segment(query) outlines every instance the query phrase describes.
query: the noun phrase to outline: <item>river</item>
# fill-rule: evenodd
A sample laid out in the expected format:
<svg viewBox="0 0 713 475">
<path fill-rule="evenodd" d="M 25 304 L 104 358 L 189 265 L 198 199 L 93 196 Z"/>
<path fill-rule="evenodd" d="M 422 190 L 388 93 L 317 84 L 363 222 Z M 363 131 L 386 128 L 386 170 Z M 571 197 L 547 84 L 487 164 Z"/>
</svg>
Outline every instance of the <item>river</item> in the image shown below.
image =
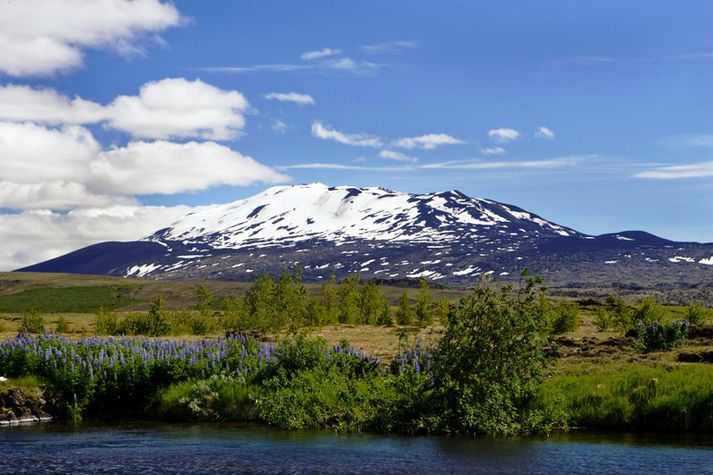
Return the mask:
<svg viewBox="0 0 713 475">
<path fill-rule="evenodd" d="M 287 432 L 260 426 L 209 424 L 198 425 L 133 423 L 109 424 L 84 423 L 80 424 L 51 423 L 31 426 L 0 428 L 0 473 L 138 473 L 145 474 L 162 473 L 437 473 L 667 473 L 713 473 L 713 438 L 574 432 L 543 437 L 500 439 L 485 438 L 469 439 L 364 435 L 339 435 L 322 432 Z"/>
</svg>

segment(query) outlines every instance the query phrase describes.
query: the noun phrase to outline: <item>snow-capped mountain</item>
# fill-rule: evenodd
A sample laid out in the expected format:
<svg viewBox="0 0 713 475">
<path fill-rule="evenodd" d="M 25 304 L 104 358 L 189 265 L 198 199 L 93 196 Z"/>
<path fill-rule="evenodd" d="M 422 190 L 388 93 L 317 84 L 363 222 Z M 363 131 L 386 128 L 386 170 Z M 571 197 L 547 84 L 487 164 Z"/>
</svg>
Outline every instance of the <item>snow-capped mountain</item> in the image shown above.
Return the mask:
<svg viewBox="0 0 713 475">
<path fill-rule="evenodd" d="M 629 232 L 599 236 L 590 236 L 551 222 L 515 206 L 484 199 L 471 198 L 455 190 L 428 194 L 409 194 L 381 188 L 333 187 L 315 184 L 274 187 L 252 197 L 223 205 L 212 206 L 192 214 L 138 242 L 98 244 L 23 270 L 90 273 L 157 278 L 206 278 L 248 280 L 261 273 L 275 273 L 298 266 L 302 267 L 307 280 L 318 281 L 334 273 L 339 277 L 356 272 L 367 278 L 394 280 L 423 276 L 442 283 L 465 284 L 484 274 L 494 274 L 504 280 L 514 278 L 525 267 L 542 274 L 554 285 L 570 285 L 595 281 L 599 284 L 661 282 L 661 276 L 651 272 L 666 272 L 666 281 L 700 282 L 713 280 L 713 245 L 668 241 L 643 232 Z"/>
</svg>

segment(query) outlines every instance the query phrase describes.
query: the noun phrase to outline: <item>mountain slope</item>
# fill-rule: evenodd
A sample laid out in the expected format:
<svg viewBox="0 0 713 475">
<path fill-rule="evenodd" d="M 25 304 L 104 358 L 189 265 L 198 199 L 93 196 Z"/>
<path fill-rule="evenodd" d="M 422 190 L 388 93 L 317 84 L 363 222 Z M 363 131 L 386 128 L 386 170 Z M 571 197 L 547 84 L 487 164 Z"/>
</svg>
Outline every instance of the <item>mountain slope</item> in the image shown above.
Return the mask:
<svg viewBox="0 0 713 475">
<path fill-rule="evenodd" d="M 664 283 L 687 286 L 713 281 L 713 244 L 676 243 L 639 231 L 590 236 L 551 222 L 517 207 L 484 199 L 471 198 L 457 191 L 426 194 L 408 194 L 381 188 L 332 187 L 316 184 L 274 187 L 252 197 L 227 204 L 210 207 L 190 215 L 136 243 L 102 243 L 22 270 L 29 271 L 74 272 L 176 279 L 183 278 L 248 279 L 259 273 L 275 273 L 300 265 L 304 270 L 306 280 L 318 281 L 334 273 L 339 277 L 355 271 L 366 277 L 389 279 L 417 278 L 422 275 L 442 283 L 465 284 L 484 274 L 494 274 L 504 280 L 513 279 L 525 267 L 542 274 L 554 285 L 598 285 L 629 284 L 652 286 Z"/>
</svg>

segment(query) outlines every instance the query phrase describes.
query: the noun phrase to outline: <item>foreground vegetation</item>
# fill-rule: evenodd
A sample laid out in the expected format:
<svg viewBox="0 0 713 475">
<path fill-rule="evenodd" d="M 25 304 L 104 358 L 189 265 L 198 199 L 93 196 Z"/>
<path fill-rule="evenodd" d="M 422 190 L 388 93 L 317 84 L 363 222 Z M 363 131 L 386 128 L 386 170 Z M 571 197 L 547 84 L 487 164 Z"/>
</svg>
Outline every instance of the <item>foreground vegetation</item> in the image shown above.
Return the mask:
<svg viewBox="0 0 713 475">
<path fill-rule="evenodd" d="M 23 334 L 0 345 L 0 371 L 12 376 L 33 375 L 44 379 L 66 402 L 67 411 L 72 417 L 151 413 L 159 416 L 204 419 L 234 418 L 260 421 L 288 428 L 326 427 L 335 429 L 468 434 L 493 433 L 512 434 L 548 429 L 552 424 L 544 410 L 528 408 L 537 391 L 545 358 L 542 350 L 547 341 L 545 326 L 548 303 L 535 279 L 529 279 L 524 290 L 517 294 L 488 282 L 480 286 L 448 314 L 444 335 L 434 348 L 415 347 L 394 359 L 389 366 L 353 350 L 345 343 L 329 349 L 323 342 L 295 334 L 274 347 L 243 336 L 193 342 L 127 338 L 92 338 L 73 340 L 50 334 L 35 336 Z"/>
<path fill-rule="evenodd" d="M 260 278 L 242 294 L 215 297 L 208 287 L 198 287 L 192 308 L 167 308 L 164 299 L 155 298 L 147 312 L 120 313 L 101 309 L 86 327 L 59 315 L 50 334 L 43 313 L 28 311 L 19 319 L 20 334 L 0 344 L 0 375 L 37 379 L 56 403 L 57 414 L 69 417 L 140 417 L 208 421 L 232 420 L 261 422 L 286 428 L 327 428 L 335 430 L 446 434 L 520 434 L 578 427 L 614 429 L 657 429 L 710 432 L 713 427 L 713 368 L 704 364 L 677 364 L 676 350 L 689 342 L 690 321 L 700 326 L 711 318 L 704 306 L 664 307 L 649 297 L 634 303 L 613 296 L 600 303 L 550 299 L 540 281 L 528 277 L 516 290 L 485 280 L 455 303 L 434 297 L 426 281 L 420 281 L 419 288 L 389 296 L 382 285 L 353 278 L 339 284 L 332 279 L 317 290 L 305 287 L 298 274 L 285 274 L 278 279 Z M 383 362 L 351 347 L 343 335 L 359 336 L 359 346 L 382 339 L 387 347 L 375 353 L 386 358 Z M 688 343 L 689 361 L 708 361 L 706 342 Z M 188 334 L 204 336 L 167 339 L 161 337 Z"/>
</svg>

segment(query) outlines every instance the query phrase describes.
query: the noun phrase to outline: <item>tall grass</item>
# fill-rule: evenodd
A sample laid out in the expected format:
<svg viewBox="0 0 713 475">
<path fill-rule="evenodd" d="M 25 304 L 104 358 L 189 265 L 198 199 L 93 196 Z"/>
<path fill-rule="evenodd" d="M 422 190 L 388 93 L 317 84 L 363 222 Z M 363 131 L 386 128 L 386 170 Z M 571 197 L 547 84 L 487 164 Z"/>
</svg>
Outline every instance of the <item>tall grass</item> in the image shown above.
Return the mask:
<svg viewBox="0 0 713 475">
<path fill-rule="evenodd" d="M 637 364 L 629 366 L 618 372 L 604 370 L 593 374 L 581 374 L 553 377 L 543 384 L 538 395 L 537 404 L 544 405 L 559 401 L 564 407 L 569 426 L 602 429 L 653 430 L 713 432 L 713 367 L 698 365 L 668 367 Z"/>
</svg>

